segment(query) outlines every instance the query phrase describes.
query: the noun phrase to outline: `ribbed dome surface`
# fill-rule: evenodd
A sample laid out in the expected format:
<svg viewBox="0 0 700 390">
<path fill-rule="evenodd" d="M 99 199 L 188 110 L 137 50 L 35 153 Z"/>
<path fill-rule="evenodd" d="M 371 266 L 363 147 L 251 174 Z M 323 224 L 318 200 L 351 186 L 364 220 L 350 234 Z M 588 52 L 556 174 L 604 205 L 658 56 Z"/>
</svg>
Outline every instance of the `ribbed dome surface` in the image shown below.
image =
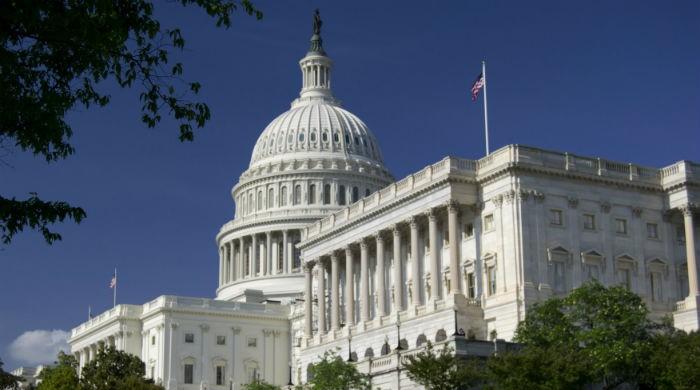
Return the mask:
<svg viewBox="0 0 700 390">
<path fill-rule="evenodd" d="M 250 167 L 284 159 L 286 160 L 305 157 L 317 158 L 358 158 L 368 160 L 376 164 L 383 165 L 381 153 L 374 136 L 364 123 L 358 117 L 335 104 L 321 99 L 301 105 L 296 105 L 288 111 L 280 115 L 269 124 L 260 136 L 255 146 L 251 160 Z"/>
</svg>

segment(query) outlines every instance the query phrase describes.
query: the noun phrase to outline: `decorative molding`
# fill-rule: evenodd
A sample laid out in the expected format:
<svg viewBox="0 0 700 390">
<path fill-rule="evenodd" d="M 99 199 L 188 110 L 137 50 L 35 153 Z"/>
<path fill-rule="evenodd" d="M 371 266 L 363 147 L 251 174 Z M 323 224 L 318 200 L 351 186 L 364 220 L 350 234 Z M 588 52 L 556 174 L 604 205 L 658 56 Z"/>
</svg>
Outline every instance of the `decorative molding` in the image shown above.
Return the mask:
<svg viewBox="0 0 700 390">
<path fill-rule="evenodd" d="M 568 206 L 569 208 L 576 209 L 579 203 L 579 199 L 574 197 L 568 197 L 567 200 Z"/>
<path fill-rule="evenodd" d="M 532 190 L 533 200 L 534 198 L 535 202 L 540 204 L 543 203 L 545 198 L 545 194 L 536 190 Z"/>
<path fill-rule="evenodd" d="M 604 201 L 600 203 L 600 207 L 602 212 L 607 214 L 608 213 L 609 213 L 611 209 L 611 205 L 609 202 L 605 201 Z"/>
<path fill-rule="evenodd" d="M 698 208 L 698 205 L 694 203 L 690 202 L 689 202 L 678 207 L 679 211 L 685 216 L 692 216 L 693 212 Z"/>
<path fill-rule="evenodd" d="M 208 332 L 208 331 L 210 328 L 211 327 L 207 324 L 200 324 L 199 326 L 202 331 L 204 332 Z"/>
<path fill-rule="evenodd" d="M 481 212 L 484 208 L 485 207 L 484 202 L 477 202 L 471 205 L 470 206 L 471 210 L 476 214 Z"/>
<path fill-rule="evenodd" d="M 495 206 L 499 208 L 502 206 L 503 202 L 503 195 L 495 195 L 491 200 L 494 204 Z"/>
<path fill-rule="evenodd" d="M 643 212 L 643 209 L 640 207 L 632 206 L 631 209 L 633 216 L 637 218 L 640 218 Z"/>
</svg>

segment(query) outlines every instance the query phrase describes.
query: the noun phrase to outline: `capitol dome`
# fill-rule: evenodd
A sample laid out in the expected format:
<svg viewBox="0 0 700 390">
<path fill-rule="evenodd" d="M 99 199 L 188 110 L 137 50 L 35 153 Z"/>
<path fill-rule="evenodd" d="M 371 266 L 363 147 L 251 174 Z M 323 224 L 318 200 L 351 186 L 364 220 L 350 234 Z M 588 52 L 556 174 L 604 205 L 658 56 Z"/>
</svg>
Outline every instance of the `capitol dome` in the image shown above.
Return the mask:
<svg viewBox="0 0 700 390">
<path fill-rule="evenodd" d="M 302 74 L 302 87 L 298 98 L 293 101 L 289 110 L 278 116 L 267 125 L 255 144 L 248 169 L 240 175 L 239 182 L 231 189 L 236 211 L 234 218 L 222 226 L 216 238 L 220 253 L 218 299 L 238 301 L 256 301 L 269 300 L 288 301 L 300 296 L 303 288 L 300 253 L 296 245 L 301 239 L 302 229 L 380 189 L 393 182 L 393 177 L 383 163 L 381 152 L 376 138 L 363 121 L 342 107 L 331 92 L 331 73 L 333 62 L 324 51 L 320 34 L 320 17 L 316 15 L 310 50 L 299 62 Z"/>
</svg>

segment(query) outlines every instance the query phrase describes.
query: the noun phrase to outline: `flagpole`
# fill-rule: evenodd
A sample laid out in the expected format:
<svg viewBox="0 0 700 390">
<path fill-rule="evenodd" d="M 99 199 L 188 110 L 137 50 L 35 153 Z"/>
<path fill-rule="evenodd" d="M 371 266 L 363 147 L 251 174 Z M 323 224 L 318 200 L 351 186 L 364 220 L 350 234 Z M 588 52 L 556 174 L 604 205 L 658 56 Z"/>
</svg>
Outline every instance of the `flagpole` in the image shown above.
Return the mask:
<svg viewBox="0 0 700 390">
<path fill-rule="evenodd" d="M 117 279 L 117 270 L 115 266 L 114 277 L 115 284 L 114 282 L 113 297 L 113 307 L 116 307 L 116 302 L 117 284 L 118 286 Z"/>
<path fill-rule="evenodd" d="M 486 68 L 486 64 L 485 59 L 482 63 L 483 86 L 484 92 L 484 98 L 483 102 L 484 110 L 485 135 L 486 153 L 487 157 L 490 153 L 489 144 L 488 117 L 487 104 L 487 85 Z"/>
</svg>

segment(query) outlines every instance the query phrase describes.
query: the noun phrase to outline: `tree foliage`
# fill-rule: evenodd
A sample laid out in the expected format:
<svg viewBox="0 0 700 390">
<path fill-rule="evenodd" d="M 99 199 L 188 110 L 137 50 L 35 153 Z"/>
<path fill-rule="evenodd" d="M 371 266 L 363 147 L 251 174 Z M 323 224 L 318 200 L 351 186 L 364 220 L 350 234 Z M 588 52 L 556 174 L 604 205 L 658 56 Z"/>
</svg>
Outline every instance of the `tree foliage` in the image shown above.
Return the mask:
<svg viewBox="0 0 700 390">
<path fill-rule="evenodd" d="M 249 383 L 244 385 L 244 389 L 249 390 L 280 390 L 280 387 L 266 382 L 261 380 L 256 379 Z"/>
<path fill-rule="evenodd" d="M 445 347 L 436 353 L 433 344 L 428 342 L 425 350 L 415 355 L 407 357 L 404 366 L 410 379 L 430 390 L 457 390 L 468 389 L 477 385 L 483 381 L 484 377 L 484 371 L 481 363 L 474 359 L 465 360 L 460 358 L 455 355 L 453 349 Z"/>
<path fill-rule="evenodd" d="M 112 345 L 99 350 L 95 359 L 86 364 L 82 370 L 82 376 L 80 379 L 80 390 L 125 390 L 129 389 L 148 390 L 154 390 L 163 389 L 162 387 L 154 384 L 150 380 L 144 379 L 145 371 L 145 365 L 138 357 L 115 349 Z"/>
<path fill-rule="evenodd" d="M 4 371 L 3 367 L 4 363 L 0 358 L 0 389 L 6 390 L 12 390 L 19 389 L 19 382 L 22 381 L 22 378 L 13 375 L 9 373 Z"/>
<path fill-rule="evenodd" d="M 700 333 L 694 332 L 688 334 L 681 331 L 675 331 L 658 334 L 654 337 L 652 351 L 650 355 L 648 367 L 644 372 L 643 379 L 649 388 L 664 390 L 686 390 L 697 389 L 700 382 Z"/>
<path fill-rule="evenodd" d="M 30 152 L 50 162 L 65 158 L 75 151 L 70 141 L 74 131 L 64 117 L 68 112 L 81 107 L 106 106 L 111 97 L 100 90 L 100 83 L 111 79 L 122 88 L 136 87 L 140 91 L 141 119 L 148 127 L 155 127 L 165 114 L 178 121 L 180 141 L 193 141 L 195 128 L 202 128 L 211 116 L 208 104 L 191 98 L 200 91 L 200 83 L 183 79 L 183 64 L 171 61 L 172 52 L 185 49 L 185 41 L 179 28 L 164 27 L 154 13 L 154 3 L 149 0 L 57 0 L 53 1 L 9 0 L 0 2 L 0 125 L 0 145 L 12 144 L 21 150 Z M 2 239 L 6 244 L 25 226 L 40 230 L 49 244 L 60 239 L 60 235 L 49 231 L 47 225 L 70 218 L 78 222 L 86 216 L 83 210 L 61 202 L 45 202 L 33 194 L 27 201 L 0 197 Z M 217 26 L 230 27 L 233 12 L 239 9 L 260 19 L 263 14 L 248 0 L 178 0 L 173 3 L 200 8 L 213 18 Z"/>
<path fill-rule="evenodd" d="M 61 351 L 58 355 L 56 365 L 53 367 L 48 367 L 43 369 L 39 376 L 41 380 L 37 390 L 74 390 L 79 388 L 79 379 L 77 372 L 78 363 L 74 357 Z"/>
<path fill-rule="evenodd" d="M 357 369 L 352 363 L 345 361 L 333 351 L 326 351 L 319 361 L 315 363 L 309 368 L 311 378 L 307 383 L 311 388 L 322 390 L 359 390 L 370 389 L 369 380 L 369 376 L 361 373 Z"/>
</svg>

